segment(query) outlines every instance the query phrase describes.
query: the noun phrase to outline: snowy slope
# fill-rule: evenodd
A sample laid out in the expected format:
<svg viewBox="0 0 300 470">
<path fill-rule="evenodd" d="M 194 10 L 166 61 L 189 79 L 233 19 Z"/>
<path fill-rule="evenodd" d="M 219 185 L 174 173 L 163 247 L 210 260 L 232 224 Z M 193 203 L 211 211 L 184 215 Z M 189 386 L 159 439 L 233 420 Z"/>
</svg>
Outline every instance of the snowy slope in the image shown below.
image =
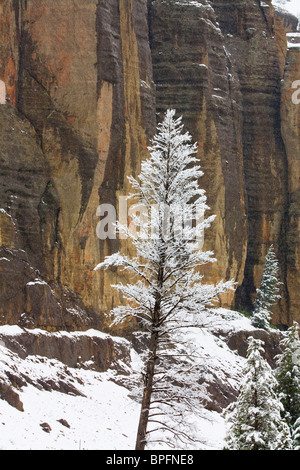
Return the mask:
<svg viewBox="0 0 300 470">
<path fill-rule="evenodd" d="M 292 0 L 288 1 L 278 0 L 273 0 L 273 5 L 278 8 L 282 8 L 295 16 L 299 18 L 300 18 L 300 5 L 299 0 Z"/>
<path fill-rule="evenodd" d="M 21 398 L 24 404 L 24 413 L 19 412 L 5 402 L 1 402 L 0 423 L 0 448 L 11 450 L 78 450 L 82 449 L 91 450 L 99 450 L 130 449 L 134 438 L 136 421 L 138 417 L 138 407 L 128 396 L 126 389 L 120 387 L 109 381 L 106 374 L 102 377 L 89 373 L 80 373 L 80 379 L 84 381 L 84 392 L 87 397 L 76 397 L 54 391 L 50 392 L 40 391 L 30 385 L 21 393 Z M 45 422 L 49 424 L 51 428 L 50 433 L 45 432 L 40 425 Z M 70 429 L 57 421 L 63 419 L 70 425 Z"/>
<path fill-rule="evenodd" d="M 0 400 L 0 449 L 31 449 L 35 450 L 54 449 L 76 450 L 81 449 L 129 449 L 132 445 L 139 409 L 138 404 L 129 398 L 127 389 L 115 384 L 112 380 L 117 377 L 118 372 L 113 370 L 103 373 L 83 369 L 66 367 L 63 363 L 56 360 L 38 356 L 29 356 L 24 359 L 8 350 L 2 343 L 0 347 L 0 378 L 5 379 L 6 372 L 14 373 L 18 377 L 24 377 L 32 382 L 16 388 L 24 408 L 23 412 L 11 406 L 5 400 Z M 40 426 L 46 422 L 51 428 L 51 432 L 45 432 Z M 8 331 L 11 337 L 13 327 L 1 327 L 0 332 Z M 57 389 L 62 384 L 67 393 L 51 390 L 51 386 Z M 70 427 L 61 424 L 58 420 L 65 420 Z M 15 328 L 16 342 L 19 334 L 19 328 Z M 45 382 L 50 385 L 50 390 L 45 390 Z M 137 366 L 140 361 L 133 361 Z"/>
<path fill-rule="evenodd" d="M 111 369 L 103 373 L 87 369 L 69 367 L 57 360 L 39 356 L 29 356 L 22 358 L 8 349 L 3 342 L 0 346 L 0 379 L 5 380 L 7 371 L 21 377 L 30 377 L 30 383 L 15 385 L 25 411 L 19 411 L 0 398 L 0 449 L 22 449 L 45 450 L 78 449 L 134 450 L 137 425 L 140 408 L 138 402 L 134 399 L 131 385 L 139 381 L 142 363 L 137 353 L 131 349 L 131 364 L 121 369 Z M 202 398 L 206 398 L 206 406 L 201 406 L 197 412 L 190 416 L 196 437 L 201 442 L 189 448 L 214 449 L 222 449 L 225 435 L 224 421 L 220 413 L 214 409 L 214 396 L 209 397 L 211 384 L 224 384 L 227 390 L 237 390 L 241 371 L 245 360 L 229 349 L 223 338 L 230 333 L 240 330 L 252 331 L 249 320 L 234 312 L 220 309 L 217 316 L 212 316 L 202 329 L 190 329 L 189 336 L 199 353 L 196 360 L 202 379 Z M 68 393 L 62 393 L 59 389 L 50 391 L 38 384 L 44 384 L 46 379 L 54 384 L 63 383 Z M 15 327 L 0 327 L 0 335 L 11 334 L 14 330 L 16 341 L 20 331 Z M 40 426 L 45 422 L 52 429 L 48 433 Z M 59 420 L 64 420 L 68 423 L 62 424 Z M 156 448 L 165 449 L 162 444 Z M 222 388 L 219 393 L 224 393 Z"/>
</svg>

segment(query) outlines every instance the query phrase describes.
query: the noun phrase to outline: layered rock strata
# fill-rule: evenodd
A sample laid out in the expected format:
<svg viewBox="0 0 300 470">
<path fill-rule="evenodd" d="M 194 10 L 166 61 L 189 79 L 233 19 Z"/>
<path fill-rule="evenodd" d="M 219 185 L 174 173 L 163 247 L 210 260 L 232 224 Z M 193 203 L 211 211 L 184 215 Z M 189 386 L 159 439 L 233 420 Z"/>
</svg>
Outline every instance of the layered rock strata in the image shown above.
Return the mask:
<svg viewBox="0 0 300 470">
<path fill-rule="evenodd" d="M 287 156 L 289 205 L 286 230 L 287 244 L 286 263 L 287 267 L 286 274 L 286 283 L 289 294 L 288 319 L 289 323 L 294 319 L 299 319 L 299 298 L 298 294 L 300 286 L 299 274 L 300 260 L 299 254 L 300 242 L 299 236 L 300 224 L 300 167 L 299 163 L 300 157 L 300 41 L 299 34 L 295 38 L 295 42 L 289 42 L 284 77 L 281 90 L 281 106 L 280 110 L 281 124 L 281 129 Z"/>
<path fill-rule="evenodd" d="M 5 80 L 9 102 L 16 106 L 16 110 L 7 105 L 0 107 L 2 149 L 3 158 L 1 206 L 4 210 L 1 216 L 4 245 L 14 249 L 9 223 L 15 224 L 19 248 L 25 250 L 33 269 L 38 269 L 43 280 L 56 286 L 57 300 L 61 305 L 60 291 L 70 290 L 79 296 L 88 311 L 99 316 L 115 302 L 110 286 L 113 276 L 93 272 L 93 268 L 108 253 L 119 247 L 116 240 L 99 241 L 96 232 L 98 222 L 97 209 L 100 203 L 109 203 L 118 208 L 118 195 L 127 195 L 127 176 L 136 172 L 145 153 L 148 140 L 155 127 L 155 113 L 150 50 L 148 41 L 147 6 L 144 0 L 127 0 L 119 2 L 61 0 L 56 2 L 38 1 L 17 1 L 1 2 L 0 26 L 5 40 L 0 53 L 0 79 Z M 32 306 L 38 302 L 39 297 L 45 297 L 43 290 L 37 285 L 31 299 Z M 3 312 L 13 310 L 14 301 L 7 299 L 2 306 Z M 15 311 L 15 322 L 26 309 L 21 303 Z M 26 277 L 21 280 L 15 277 L 22 297 Z M 56 326 L 51 312 L 48 317 L 49 327 Z M 66 310 L 60 308 L 60 314 L 69 316 Z M 4 268 L 3 277 L 10 276 Z M 5 237 L 10 240 L 7 246 Z"/>
<path fill-rule="evenodd" d="M 1 322 L 50 329 L 84 329 L 93 325 L 104 329 L 107 325 L 106 314 L 120 301 L 109 285 L 121 278 L 117 273 L 100 273 L 92 270 L 105 255 L 120 248 L 130 250 L 126 243 L 115 239 L 98 240 L 96 229 L 100 218 L 96 207 L 107 202 L 118 209 L 119 197 L 128 193 L 127 175 L 138 173 L 141 160 L 146 156 L 148 143 L 155 130 L 156 121 L 168 107 L 175 108 L 199 146 L 198 154 L 204 174 L 199 184 L 206 189 L 211 212 L 218 216 L 205 238 L 205 247 L 214 251 L 218 262 L 206 267 L 204 273 L 208 282 L 232 278 L 237 282 L 237 292 L 223 299 L 224 305 L 250 309 L 262 274 L 265 256 L 270 243 L 274 244 L 279 258 L 282 284 L 282 299 L 276 309 L 273 321 L 277 324 L 290 324 L 293 319 L 299 319 L 298 201 L 299 107 L 292 100 L 299 71 L 299 47 L 287 47 L 286 35 L 296 27 L 295 18 L 274 11 L 271 2 L 251 0 L 154 1 L 138 0 L 55 0 L 0 0 L 0 80 L 2 84 L 0 112 L 0 216 L 1 256 L 0 263 L 1 295 Z"/>
<path fill-rule="evenodd" d="M 273 10 L 271 2 L 214 0 L 210 2 L 168 2 L 156 0 L 151 5 L 151 30 L 154 79 L 157 86 L 157 107 L 160 112 L 171 106 L 176 107 L 184 116 L 185 123 L 200 143 L 199 155 L 205 175 L 201 182 L 207 191 L 209 203 L 217 217 L 213 228 L 206 238 L 207 245 L 214 250 L 218 261 L 217 270 L 212 266 L 209 270 L 210 277 L 215 280 L 217 272 L 222 277 L 233 275 L 238 284 L 234 302 L 235 307 L 251 310 L 256 290 L 260 283 L 268 247 L 273 243 L 276 249 L 280 264 L 280 273 L 282 284 L 281 301 L 275 310 L 273 320 L 277 324 L 289 324 L 292 318 L 299 318 L 297 303 L 297 288 L 289 274 L 292 266 L 288 257 L 292 237 L 299 236 L 289 216 L 291 198 L 289 153 L 297 160 L 297 152 L 284 136 L 286 132 L 291 132 L 299 143 L 299 130 L 294 125 L 292 115 L 287 112 L 284 126 L 289 130 L 282 132 L 281 111 L 284 89 L 291 89 L 291 79 L 288 74 L 291 52 L 287 53 L 286 33 L 298 24 L 289 14 L 283 18 Z M 292 52 L 297 56 L 295 47 Z"/>
</svg>

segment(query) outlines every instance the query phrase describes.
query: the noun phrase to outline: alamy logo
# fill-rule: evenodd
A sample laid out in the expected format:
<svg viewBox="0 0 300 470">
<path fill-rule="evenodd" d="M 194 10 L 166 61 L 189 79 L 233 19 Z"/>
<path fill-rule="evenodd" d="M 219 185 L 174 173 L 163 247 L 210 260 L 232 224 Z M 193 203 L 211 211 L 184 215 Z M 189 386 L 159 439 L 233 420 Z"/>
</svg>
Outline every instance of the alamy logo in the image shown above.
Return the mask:
<svg viewBox="0 0 300 470">
<path fill-rule="evenodd" d="M 150 239 L 167 238 L 171 236 L 177 239 L 187 240 L 197 243 L 197 247 L 201 249 L 203 245 L 204 235 L 204 211 L 202 205 L 189 205 L 173 204 L 169 206 L 165 204 L 147 206 L 144 204 L 138 204 L 128 205 L 128 197 L 122 195 L 119 199 L 117 208 L 111 204 L 102 204 L 98 206 L 96 213 L 100 220 L 96 228 L 97 237 L 102 240 L 111 239 L 125 239 L 129 237 L 144 239 L 145 240 Z"/>
<path fill-rule="evenodd" d="M 0 81 L 0 105 L 5 104 L 6 104 L 6 88 L 5 81 L 4 83 L 1 79 Z"/>
<path fill-rule="evenodd" d="M 299 105 L 300 103 L 300 80 L 297 80 L 292 83 L 292 89 L 293 89 L 297 90 L 292 94 L 292 100 L 293 104 Z"/>
</svg>

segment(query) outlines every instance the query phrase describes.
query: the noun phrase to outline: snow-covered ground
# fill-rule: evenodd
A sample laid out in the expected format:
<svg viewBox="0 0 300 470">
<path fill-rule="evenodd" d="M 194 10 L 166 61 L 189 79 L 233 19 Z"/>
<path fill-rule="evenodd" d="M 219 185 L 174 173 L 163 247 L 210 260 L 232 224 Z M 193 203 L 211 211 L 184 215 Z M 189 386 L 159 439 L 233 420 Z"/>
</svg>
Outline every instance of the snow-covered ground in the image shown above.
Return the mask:
<svg viewBox="0 0 300 470">
<path fill-rule="evenodd" d="M 56 360 L 38 356 L 28 356 L 22 359 L 16 354 L 6 348 L 2 341 L 0 345 L 0 378 L 5 376 L 7 370 L 30 377 L 32 384 L 26 384 L 17 390 L 25 411 L 19 411 L 0 398 L 0 449 L 22 450 L 94 450 L 134 450 L 140 406 L 133 398 L 129 388 L 121 386 L 120 383 L 128 384 L 131 379 L 140 375 L 141 361 L 135 350 L 131 352 L 131 375 L 123 375 L 115 369 L 103 373 L 77 368 L 71 368 Z M 208 381 L 211 374 L 226 382 L 232 387 L 237 387 L 244 359 L 229 349 L 220 335 L 212 334 L 214 329 L 219 332 L 220 328 L 225 333 L 241 329 L 251 329 L 249 320 L 236 313 L 220 309 L 220 315 L 210 320 L 207 328 L 190 330 L 189 336 L 199 352 L 197 362 L 203 371 L 203 375 Z M 222 449 L 225 435 L 224 421 L 220 413 L 200 407 L 199 411 L 190 417 L 200 444 L 194 445 L 195 449 Z M 42 387 L 36 387 L 40 380 L 46 378 L 55 382 L 60 378 L 67 381 L 78 391 L 77 395 L 63 393 L 59 391 L 47 391 Z M 17 341 L 19 327 L 0 327 L 0 334 L 15 332 Z M 52 429 L 48 433 L 40 426 L 46 422 Z M 62 424 L 59 420 L 65 420 L 69 427 Z M 160 444 L 160 449 L 167 448 Z"/>
<path fill-rule="evenodd" d="M 0 449 L 19 450 L 56 450 L 103 449 L 108 450 L 132 448 L 135 433 L 139 410 L 138 404 L 128 397 L 128 390 L 112 381 L 117 375 L 116 371 L 111 371 L 100 373 L 94 371 L 67 367 L 59 361 L 39 356 L 29 356 L 23 359 L 6 348 L 2 342 L 0 346 L 0 378 L 5 378 L 5 371 L 15 372 L 18 376 L 30 378 L 33 384 L 28 384 L 17 389 L 24 411 L 19 411 L 0 398 Z M 75 394 L 56 391 L 47 391 L 42 387 L 36 387 L 45 380 L 49 383 L 56 383 L 62 380 L 66 385 L 74 387 Z M 11 335 L 15 331 L 16 342 L 20 332 L 18 327 L 5 327 L 0 328 L 1 333 L 5 332 Z M 51 432 L 45 432 L 41 426 L 45 422 L 51 427 Z M 136 367 L 140 363 L 134 359 L 134 351 L 132 355 L 133 360 L 132 365 Z M 58 420 L 65 420 L 70 427 L 61 424 Z"/>
<path fill-rule="evenodd" d="M 279 0 L 273 0 L 273 5 L 276 7 L 282 8 L 294 15 L 300 19 L 300 4 L 299 0 L 289 0 L 291 1 L 285 0 L 287 1 Z"/>
<path fill-rule="evenodd" d="M 40 391 L 31 385 L 27 386 L 20 395 L 22 401 L 24 405 L 24 412 L 18 411 L 2 400 L 0 407 L 0 450 L 99 450 L 132 449 L 138 415 L 138 405 L 129 398 L 127 390 L 111 382 L 107 374 L 95 374 L 82 370 L 79 378 L 85 382 L 82 388 L 86 396 L 82 397 L 68 395 L 55 391 Z M 41 428 L 41 423 L 48 423 L 51 428 L 49 434 Z M 66 420 L 70 428 L 63 425 L 57 420 Z"/>
</svg>

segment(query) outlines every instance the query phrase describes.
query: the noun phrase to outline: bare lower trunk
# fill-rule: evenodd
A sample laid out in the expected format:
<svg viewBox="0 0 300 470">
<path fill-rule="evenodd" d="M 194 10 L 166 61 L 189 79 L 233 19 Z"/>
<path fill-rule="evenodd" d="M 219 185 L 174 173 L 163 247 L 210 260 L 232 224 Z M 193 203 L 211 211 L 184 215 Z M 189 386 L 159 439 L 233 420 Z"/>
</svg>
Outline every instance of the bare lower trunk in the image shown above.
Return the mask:
<svg viewBox="0 0 300 470">
<path fill-rule="evenodd" d="M 150 355 L 147 364 L 146 369 L 145 382 L 142 401 L 140 417 L 137 435 L 136 446 L 136 450 L 144 450 L 146 445 L 146 440 L 147 430 L 149 418 L 149 414 L 151 402 L 151 398 L 153 386 L 153 382 L 155 367 L 157 344 L 158 337 L 157 333 L 152 333 L 151 337 L 150 346 Z"/>
<path fill-rule="evenodd" d="M 149 350 L 149 357 L 146 366 L 146 371 L 143 394 L 140 417 L 137 435 L 136 446 L 136 450 L 145 450 L 146 442 L 147 431 L 153 386 L 153 382 L 155 369 L 155 365 L 157 357 L 158 343 L 159 334 L 158 333 L 158 327 L 160 323 L 161 299 L 161 293 L 163 284 L 164 272 L 164 255 L 162 255 L 158 273 L 158 284 L 159 288 L 157 292 L 153 315 L 152 329 Z"/>
</svg>

